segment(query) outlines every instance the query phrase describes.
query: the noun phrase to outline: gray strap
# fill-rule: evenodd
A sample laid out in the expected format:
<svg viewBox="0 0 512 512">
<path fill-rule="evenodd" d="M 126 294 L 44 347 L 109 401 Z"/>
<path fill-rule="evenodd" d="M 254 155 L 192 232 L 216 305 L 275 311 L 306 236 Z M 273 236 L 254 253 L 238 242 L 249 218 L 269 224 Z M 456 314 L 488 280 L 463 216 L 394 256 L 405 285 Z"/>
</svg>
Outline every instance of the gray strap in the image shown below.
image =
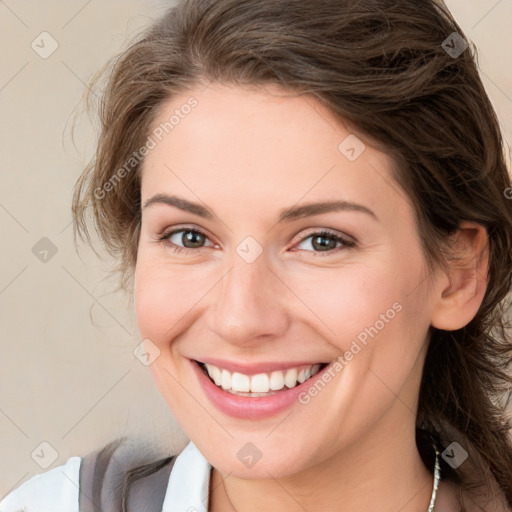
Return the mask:
<svg viewBox="0 0 512 512">
<path fill-rule="evenodd" d="M 170 474 L 176 458 L 174 457 L 157 471 L 135 481 L 129 491 L 127 505 L 128 512 L 161 512 L 167 489 Z"/>
<path fill-rule="evenodd" d="M 94 512 L 97 507 L 94 506 L 92 490 L 92 486 L 96 461 L 98 451 L 82 458 L 79 473 L 79 512 Z"/>
<path fill-rule="evenodd" d="M 135 448 L 115 451 L 121 446 L 123 439 L 117 439 L 101 449 L 89 454 L 82 459 L 79 478 L 79 512 L 122 512 L 122 492 L 125 476 L 132 469 L 148 462 L 147 454 L 134 452 Z M 161 512 L 171 470 L 176 460 L 176 456 L 161 459 L 151 463 L 150 467 L 156 471 L 149 473 L 138 470 L 134 472 L 141 478 L 135 479 L 128 490 L 127 503 L 127 512 Z"/>
<path fill-rule="evenodd" d="M 114 440 L 103 448 L 95 451 L 83 458 L 80 468 L 79 475 L 79 512 L 106 512 L 102 509 L 101 498 L 101 493 L 104 482 L 106 472 L 114 452 L 122 442 L 123 438 Z"/>
</svg>

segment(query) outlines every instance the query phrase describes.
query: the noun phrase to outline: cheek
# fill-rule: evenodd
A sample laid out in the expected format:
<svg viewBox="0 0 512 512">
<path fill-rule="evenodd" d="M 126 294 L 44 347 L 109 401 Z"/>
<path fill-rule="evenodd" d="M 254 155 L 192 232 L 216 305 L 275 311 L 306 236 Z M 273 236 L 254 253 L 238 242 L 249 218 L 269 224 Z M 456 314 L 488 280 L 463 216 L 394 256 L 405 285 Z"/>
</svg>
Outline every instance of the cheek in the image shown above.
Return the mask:
<svg viewBox="0 0 512 512">
<path fill-rule="evenodd" d="M 179 271 L 172 271 L 164 265 L 156 263 L 140 258 L 137 263 L 135 274 L 135 309 L 140 335 L 144 338 L 148 338 L 157 344 L 162 344 L 172 336 L 175 326 L 181 326 L 181 322 L 187 319 L 187 314 L 193 314 L 192 308 L 204 293 L 204 289 L 194 286 L 195 280 L 192 272 L 188 269 L 183 269 Z"/>
<path fill-rule="evenodd" d="M 291 287 L 301 303 L 296 306 L 305 311 L 310 311 L 309 316 L 316 330 L 320 329 L 326 339 L 342 351 L 348 350 L 352 341 L 358 338 L 364 339 L 365 329 L 377 324 L 378 329 L 382 329 L 382 314 L 388 320 L 394 321 L 404 299 L 404 283 L 396 278 L 394 269 L 386 265 L 385 269 L 379 266 L 361 267 L 349 266 L 345 268 L 331 269 L 324 272 L 315 272 L 306 278 L 303 272 L 291 277 L 293 283 Z"/>
<path fill-rule="evenodd" d="M 399 390 L 413 368 L 424 341 L 430 322 L 430 309 L 424 295 L 426 289 L 421 284 L 426 272 L 422 255 L 419 249 L 401 257 L 399 252 L 388 255 L 380 254 L 367 265 L 353 265 L 307 276 L 299 273 L 289 278 L 294 280 L 291 287 L 307 308 L 310 324 L 342 356 L 343 371 L 358 391 L 359 396 L 364 396 L 368 403 L 373 403 L 374 397 L 389 398 L 389 391 L 378 378 L 368 378 L 370 369 L 387 383 L 391 389 Z M 306 311 L 302 304 L 301 310 Z"/>
<path fill-rule="evenodd" d="M 135 271 L 135 284 L 134 288 L 135 308 L 138 328 L 141 339 L 149 340 L 159 348 L 160 354 L 149 367 L 153 379 L 177 420 L 182 424 L 187 424 L 187 418 L 182 416 L 183 411 L 191 410 L 190 397 L 183 391 L 181 383 L 191 376 L 182 373 L 186 368 L 180 364 L 180 358 L 175 356 L 173 350 L 176 345 L 173 341 L 179 339 L 178 335 L 186 329 L 193 319 L 201 291 L 190 285 L 196 282 L 190 274 L 189 269 L 171 271 L 168 266 L 141 255 L 138 259 Z"/>
<path fill-rule="evenodd" d="M 140 333 L 142 337 L 151 339 L 154 343 L 158 343 L 160 336 L 157 334 L 169 329 L 173 323 L 177 321 L 179 317 L 179 313 L 176 300 L 177 290 L 161 282 L 155 273 L 151 273 L 147 269 L 138 267 L 136 271 L 135 292 L 135 306 L 137 321 Z M 173 319 L 173 311 L 175 314 Z"/>
</svg>

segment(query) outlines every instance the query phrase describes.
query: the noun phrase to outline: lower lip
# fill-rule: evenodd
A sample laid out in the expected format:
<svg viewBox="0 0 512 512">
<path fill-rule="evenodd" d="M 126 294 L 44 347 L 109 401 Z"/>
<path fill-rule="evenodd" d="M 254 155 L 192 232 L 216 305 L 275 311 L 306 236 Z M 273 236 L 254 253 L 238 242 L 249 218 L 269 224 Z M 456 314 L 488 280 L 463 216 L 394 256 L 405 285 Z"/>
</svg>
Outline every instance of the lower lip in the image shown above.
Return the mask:
<svg viewBox="0 0 512 512">
<path fill-rule="evenodd" d="M 213 383 L 210 379 L 203 371 L 197 362 L 191 360 L 192 366 L 198 378 L 200 384 L 206 395 L 213 405 L 215 406 L 222 412 L 233 417 L 244 419 L 259 419 L 273 416 L 286 410 L 294 404 L 298 402 L 298 396 L 312 386 L 317 380 L 321 378 L 324 372 L 328 370 L 329 365 L 324 368 L 312 377 L 295 387 L 284 391 L 279 391 L 272 395 L 264 397 L 253 397 L 239 396 L 225 391 Z"/>
</svg>

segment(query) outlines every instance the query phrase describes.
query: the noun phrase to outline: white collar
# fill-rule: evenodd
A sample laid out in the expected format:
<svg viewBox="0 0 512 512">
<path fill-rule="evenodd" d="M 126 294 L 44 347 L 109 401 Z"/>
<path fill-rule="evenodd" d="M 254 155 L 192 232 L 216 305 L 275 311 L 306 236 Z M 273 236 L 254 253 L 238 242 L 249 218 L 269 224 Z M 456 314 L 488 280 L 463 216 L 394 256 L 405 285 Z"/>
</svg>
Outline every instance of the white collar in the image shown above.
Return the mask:
<svg viewBox="0 0 512 512">
<path fill-rule="evenodd" d="M 212 467 L 195 445 L 190 441 L 183 451 L 178 455 L 172 468 L 162 508 L 162 512 L 207 512 L 210 475 Z"/>
</svg>

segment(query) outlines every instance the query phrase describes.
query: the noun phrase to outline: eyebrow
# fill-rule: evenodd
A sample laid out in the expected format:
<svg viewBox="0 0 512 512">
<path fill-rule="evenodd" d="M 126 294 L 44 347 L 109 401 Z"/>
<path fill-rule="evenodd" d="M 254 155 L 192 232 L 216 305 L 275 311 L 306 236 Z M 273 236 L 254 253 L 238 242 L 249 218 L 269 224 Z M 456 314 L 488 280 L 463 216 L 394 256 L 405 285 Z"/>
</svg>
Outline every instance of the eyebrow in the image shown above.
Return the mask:
<svg viewBox="0 0 512 512">
<path fill-rule="evenodd" d="M 279 215 L 278 222 L 289 222 L 300 218 L 332 212 L 339 211 L 352 211 L 365 213 L 378 221 L 377 215 L 370 209 L 362 205 L 355 203 L 342 200 L 330 201 L 304 204 L 299 206 L 294 206 L 280 210 Z M 176 207 L 186 212 L 191 213 L 204 218 L 210 219 L 215 216 L 208 208 L 199 204 L 174 195 L 156 194 L 145 202 L 143 208 L 156 204 L 163 204 Z"/>
<path fill-rule="evenodd" d="M 162 204 L 174 206 L 184 211 L 209 219 L 213 218 L 212 212 L 207 208 L 197 203 L 192 202 L 174 195 L 156 194 L 146 201 L 143 207 L 144 209 L 154 204 Z"/>
</svg>

